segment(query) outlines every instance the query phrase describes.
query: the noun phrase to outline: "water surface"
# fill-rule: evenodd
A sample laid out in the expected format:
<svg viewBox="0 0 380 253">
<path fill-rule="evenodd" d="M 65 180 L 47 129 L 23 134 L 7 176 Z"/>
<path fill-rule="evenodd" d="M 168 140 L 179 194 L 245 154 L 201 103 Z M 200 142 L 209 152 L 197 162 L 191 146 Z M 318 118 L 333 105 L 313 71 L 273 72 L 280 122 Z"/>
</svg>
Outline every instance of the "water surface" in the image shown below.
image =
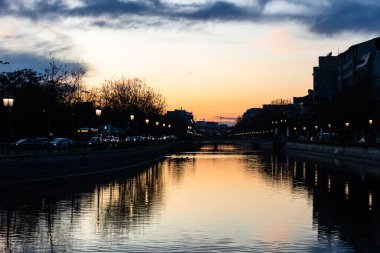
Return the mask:
<svg viewBox="0 0 380 253">
<path fill-rule="evenodd" d="M 0 251 L 13 252 L 205 252 L 380 252 L 380 219 L 378 206 L 380 174 L 375 166 L 349 163 L 342 161 L 282 153 L 275 154 L 263 151 L 231 146 L 219 146 L 218 151 L 208 146 L 197 152 L 175 154 L 145 170 L 131 174 L 109 176 L 88 180 L 82 179 L 70 183 L 66 182 L 58 185 L 38 186 L 31 189 L 3 189 L 0 195 Z"/>
</svg>

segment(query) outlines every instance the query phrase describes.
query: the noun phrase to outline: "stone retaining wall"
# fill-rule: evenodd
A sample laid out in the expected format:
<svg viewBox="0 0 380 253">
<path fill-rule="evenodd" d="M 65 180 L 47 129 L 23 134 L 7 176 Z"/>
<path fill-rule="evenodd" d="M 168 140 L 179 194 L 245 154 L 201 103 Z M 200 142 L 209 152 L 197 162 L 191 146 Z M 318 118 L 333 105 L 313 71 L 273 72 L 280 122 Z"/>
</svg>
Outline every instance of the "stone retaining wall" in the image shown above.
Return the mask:
<svg viewBox="0 0 380 253">
<path fill-rule="evenodd" d="M 0 160 L 0 186 L 12 184 L 19 184 L 44 181 L 97 174 L 130 169 L 132 167 L 139 166 L 157 161 L 181 146 L 181 143 L 171 143 L 155 146 L 150 146 L 126 150 L 121 150 L 97 152 L 71 153 L 42 155 L 20 156 L 14 156 L 2 157 Z"/>
<path fill-rule="evenodd" d="M 377 162 L 380 162 L 380 149 L 374 148 L 352 147 L 347 147 L 335 146 L 306 143 L 289 142 L 284 145 L 286 149 L 294 150 L 298 150 L 302 152 L 315 153 L 334 157 L 339 158 L 360 159 Z"/>
</svg>

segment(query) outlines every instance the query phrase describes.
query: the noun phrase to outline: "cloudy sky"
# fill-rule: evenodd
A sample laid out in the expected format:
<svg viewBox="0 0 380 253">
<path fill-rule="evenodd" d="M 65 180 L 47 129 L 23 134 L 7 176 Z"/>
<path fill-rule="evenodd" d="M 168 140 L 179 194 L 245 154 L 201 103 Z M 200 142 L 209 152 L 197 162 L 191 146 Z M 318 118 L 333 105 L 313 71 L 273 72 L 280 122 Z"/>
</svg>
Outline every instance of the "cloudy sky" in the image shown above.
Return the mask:
<svg viewBox="0 0 380 253">
<path fill-rule="evenodd" d="M 274 99 L 305 95 L 312 86 L 312 67 L 317 64 L 318 56 L 345 50 L 351 45 L 380 36 L 380 2 L 376 0 L 239 0 L 231 1 L 189 0 L 0 0 L 0 61 L 10 61 L 10 65 L 0 65 L 0 72 L 23 68 L 32 68 L 41 72 L 51 55 L 65 62 L 83 62 L 90 68 L 86 81 L 89 85 L 100 85 L 104 79 L 124 77 L 137 77 L 145 79 L 146 83 L 163 93 L 168 102 L 168 109 L 183 108 L 194 112 L 197 119 L 216 120 L 215 116 L 236 117 L 251 107 L 258 107 Z"/>
</svg>

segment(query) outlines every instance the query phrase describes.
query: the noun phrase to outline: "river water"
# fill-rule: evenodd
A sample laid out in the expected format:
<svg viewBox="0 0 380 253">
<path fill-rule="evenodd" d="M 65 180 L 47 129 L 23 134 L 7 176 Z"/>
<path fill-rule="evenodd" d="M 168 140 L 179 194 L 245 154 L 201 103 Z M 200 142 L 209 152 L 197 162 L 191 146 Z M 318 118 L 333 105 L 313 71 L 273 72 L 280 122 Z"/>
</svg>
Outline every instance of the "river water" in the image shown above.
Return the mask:
<svg viewBox="0 0 380 253">
<path fill-rule="evenodd" d="M 53 185 L 37 186 L 27 190 L 19 189 L 3 189 L 0 195 L 0 252 L 380 252 L 380 208 L 379 204 L 380 184 L 380 172 L 376 166 L 297 154 L 277 153 L 232 146 L 219 146 L 217 150 L 206 146 L 199 151 L 174 154 L 157 164 L 135 173 L 116 175 Z"/>
</svg>

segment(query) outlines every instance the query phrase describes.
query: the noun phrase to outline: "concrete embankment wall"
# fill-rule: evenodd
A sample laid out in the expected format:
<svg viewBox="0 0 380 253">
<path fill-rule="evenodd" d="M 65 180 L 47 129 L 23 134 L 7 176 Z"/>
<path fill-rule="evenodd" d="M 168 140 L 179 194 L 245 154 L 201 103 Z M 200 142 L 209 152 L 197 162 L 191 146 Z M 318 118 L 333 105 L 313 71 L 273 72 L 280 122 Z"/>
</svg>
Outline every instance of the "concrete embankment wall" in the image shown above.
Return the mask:
<svg viewBox="0 0 380 253">
<path fill-rule="evenodd" d="M 288 150 L 303 152 L 328 156 L 336 158 L 340 158 L 360 160 L 364 160 L 377 163 L 380 162 L 380 149 L 374 148 L 351 147 L 347 147 L 324 145 L 312 144 L 307 143 L 287 142 L 284 147 Z"/>
<path fill-rule="evenodd" d="M 170 153 L 181 147 L 181 143 L 171 143 L 161 145 L 136 148 L 125 150 L 102 151 L 96 152 L 71 153 L 40 155 L 0 157 L 0 186 L 12 184 L 18 184 L 45 181 L 97 174 L 113 172 L 123 170 L 127 170 L 133 167 L 140 166 L 157 161 Z"/>
</svg>

